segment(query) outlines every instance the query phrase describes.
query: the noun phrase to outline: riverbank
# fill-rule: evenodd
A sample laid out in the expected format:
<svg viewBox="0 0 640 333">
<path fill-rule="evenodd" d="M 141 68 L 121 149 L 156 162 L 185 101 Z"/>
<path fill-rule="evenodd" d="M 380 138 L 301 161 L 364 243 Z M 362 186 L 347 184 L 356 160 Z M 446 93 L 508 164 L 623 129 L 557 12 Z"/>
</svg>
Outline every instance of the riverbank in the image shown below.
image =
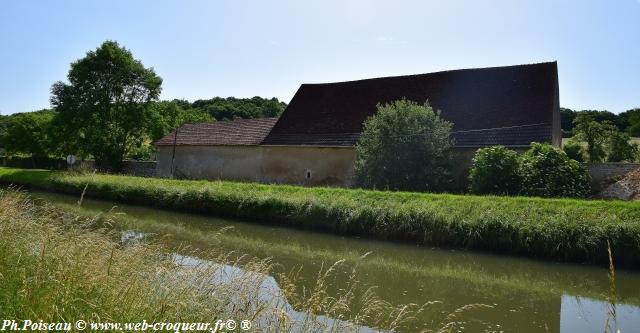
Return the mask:
<svg viewBox="0 0 640 333">
<path fill-rule="evenodd" d="M 372 191 L 352 189 L 317 188 L 218 181 L 189 181 L 109 175 L 83 175 L 49 171 L 0 168 L 0 181 L 79 195 L 86 189 L 87 196 L 111 200 L 227 217 L 250 219 L 265 223 L 276 223 L 302 228 L 418 244 L 483 250 L 563 261 L 607 263 L 607 240 L 611 243 L 617 265 L 631 266 L 640 264 L 640 204 L 634 202 L 481 196 Z"/>
</svg>

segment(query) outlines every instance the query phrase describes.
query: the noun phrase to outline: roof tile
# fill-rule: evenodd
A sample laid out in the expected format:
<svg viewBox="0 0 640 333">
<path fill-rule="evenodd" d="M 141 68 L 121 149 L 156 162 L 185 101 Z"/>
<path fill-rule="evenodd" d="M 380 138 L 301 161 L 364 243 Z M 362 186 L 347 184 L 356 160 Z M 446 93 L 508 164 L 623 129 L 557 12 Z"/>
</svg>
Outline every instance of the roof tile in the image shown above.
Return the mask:
<svg viewBox="0 0 640 333">
<path fill-rule="evenodd" d="M 223 121 L 203 123 L 193 123 L 185 124 L 178 128 L 177 138 L 174 131 L 154 143 L 158 146 L 174 145 L 174 139 L 177 145 L 257 145 L 261 143 L 276 122 L 278 118 L 257 118 L 255 119 L 240 119 L 228 121 Z"/>
</svg>

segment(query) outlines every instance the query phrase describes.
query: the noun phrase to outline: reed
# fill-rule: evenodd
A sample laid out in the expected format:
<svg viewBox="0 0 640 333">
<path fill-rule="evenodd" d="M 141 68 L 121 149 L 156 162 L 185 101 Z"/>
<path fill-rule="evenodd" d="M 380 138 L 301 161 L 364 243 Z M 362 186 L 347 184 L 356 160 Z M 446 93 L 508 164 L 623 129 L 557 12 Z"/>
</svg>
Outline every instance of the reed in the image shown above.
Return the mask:
<svg viewBox="0 0 640 333">
<path fill-rule="evenodd" d="M 150 322 L 213 322 L 217 319 L 247 319 L 252 321 L 256 331 L 275 332 L 356 332 L 365 325 L 385 330 L 402 331 L 444 332 L 454 328 L 445 315 L 437 325 L 416 327 L 415 315 L 426 305 L 392 305 L 376 296 L 374 287 L 362 285 L 354 278 L 336 294 L 327 292 L 344 262 L 338 262 L 319 272 L 316 287 L 301 293 L 294 287 L 295 274 L 287 274 L 278 285 L 271 276 L 275 264 L 269 259 L 260 259 L 229 253 L 216 254 L 214 260 L 201 260 L 197 250 L 184 247 L 174 251 L 144 239 L 125 238 L 107 213 L 86 217 L 48 205 L 35 204 L 23 193 L 10 189 L 0 191 L 0 317 L 7 318 L 41 320 L 48 322 L 73 322 L 80 319 L 90 322 L 132 322 L 146 320 Z M 357 266 L 350 273 L 355 278 Z"/>
</svg>

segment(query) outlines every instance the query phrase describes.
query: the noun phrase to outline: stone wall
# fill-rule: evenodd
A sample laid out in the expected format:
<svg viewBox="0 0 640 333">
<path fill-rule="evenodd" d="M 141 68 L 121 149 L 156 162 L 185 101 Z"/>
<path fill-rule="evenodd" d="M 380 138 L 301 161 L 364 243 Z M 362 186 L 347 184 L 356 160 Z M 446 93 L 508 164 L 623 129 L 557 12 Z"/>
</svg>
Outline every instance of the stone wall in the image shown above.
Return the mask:
<svg viewBox="0 0 640 333">
<path fill-rule="evenodd" d="M 157 157 L 158 161 L 156 175 L 163 177 L 170 177 L 172 173 L 171 167 L 173 158 L 174 177 L 179 178 L 204 179 L 223 179 L 269 183 L 279 183 L 307 185 L 353 186 L 353 167 L 355 159 L 355 153 L 354 148 L 322 147 L 238 146 L 177 146 L 173 157 L 173 147 L 167 146 L 159 146 Z"/>
<path fill-rule="evenodd" d="M 591 163 L 587 165 L 589 173 L 592 179 L 592 186 L 595 191 L 600 191 L 605 185 L 615 182 L 619 178 L 640 167 L 640 163 L 616 163 L 611 162 L 607 163 Z"/>
<path fill-rule="evenodd" d="M 147 177 L 151 177 L 155 176 L 156 168 L 156 161 L 138 161 L 131 160 L 127 161 L 123 161 L 123 170 L 119 173 L 123 174 L 136 176 Z"/>
<path fill-rule="evenodd" d="M 281 183 L 303 185 L 321 185 L 350 187 L 355 185 L 354 172 L 354 164 L 356 157 L 355 149 L 351 147 L 311 147 L 263 146 L 177 146 L 173 161 L 174 177 L 196 179 L 223 179 L 269 183 Z M 452 153 L 452 173 L 453 183 L 450 190 L 461 191 L 468 187 L 468 172 L 477 148 L 455 148 Z M 159 146 L 157 156 L 158 162 L 155 175 L 162 177 L 169 177 L 173 174 L 171 169 L 173 152 L 173 146 Z"/>
</svg>

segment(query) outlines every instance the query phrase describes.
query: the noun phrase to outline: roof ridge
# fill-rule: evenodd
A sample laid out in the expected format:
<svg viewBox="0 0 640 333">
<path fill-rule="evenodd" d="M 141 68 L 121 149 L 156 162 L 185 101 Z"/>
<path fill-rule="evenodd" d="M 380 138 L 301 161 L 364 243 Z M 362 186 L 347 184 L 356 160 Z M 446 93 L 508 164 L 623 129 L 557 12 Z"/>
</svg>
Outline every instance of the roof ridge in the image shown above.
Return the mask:
<svg viewBox="0 0 640 333">
<path fill-rule="evenodd" d="M 321 86 L 338 84 L 349 83 L 354 83 L 373 80 L 417 77 L 437 74 L 441 74 L 459 72 L 479 71 L 486 70 L 505 69 L 512 68 L 527 67 L 543 65 L 557 65 L 557 60 L 553 60 L 555 61 L 539 62 L 535 63 L 521 64 L 502 66 L 476 67 L 458 69 L 441 70 L 439 71 L 422 73 L 418 74 L 392 75 L 359 79 L 342 81 L 330 82 L 308 83 L 302 83 L 301 86 Z"/>
</svg>

